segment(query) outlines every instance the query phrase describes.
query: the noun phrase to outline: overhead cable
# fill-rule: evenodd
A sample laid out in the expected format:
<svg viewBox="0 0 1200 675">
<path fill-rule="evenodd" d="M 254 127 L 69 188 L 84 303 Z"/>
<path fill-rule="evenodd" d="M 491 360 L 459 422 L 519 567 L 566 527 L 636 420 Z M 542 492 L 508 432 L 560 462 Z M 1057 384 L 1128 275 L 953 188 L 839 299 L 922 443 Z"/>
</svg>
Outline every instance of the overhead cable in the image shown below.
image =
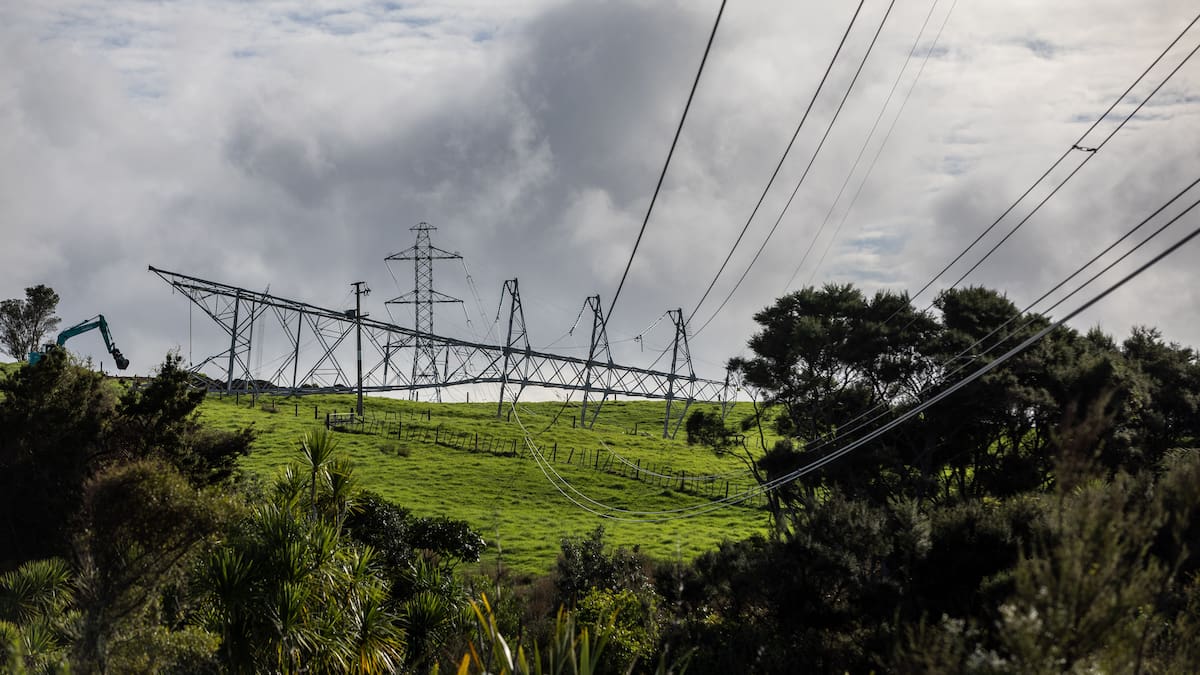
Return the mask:
<svg viewBox="0 0 1200 675">
<path fill-rule="evenodd" d="M 793 134 L 755 205 L 724 260 L 685 323 L 689 323 L 694 314 L 704 302 L 721 276 L 752 222 L 770 190 L 798 137 L 842 50 L 866 0 L 861 0 L 848 25 L 836 49 Z"/>
<path fill-rule="evenodd" d="M 954 0 L 943 19 L 937 32 L 926 50 L 920 65 L 904 96 L 896 113 L 851 199 L 811 273 L 808 282 L 809 286 L 821 267 L 855 205 L 904 112 L 913 92 L 925 71 L 926 67 L 940 40 L 946 26 L 957 5 L 957 0 Z M 920 39 L 940 0 L 934 0 L 904 65 L 899 72 L 890 92 L 866 139 L 853 166 L 829 210 L 821 227 L 831 216 L 857 166 L 888 106 L 907 67 L 918 47 Z M 803 265 L 808 252 L 795 268 L 784 287 L 783 292 L 787 292 Z"/>
<path fill-rule="evenodd" d="M 1199 227 L 1130 273 L 1063 317 L 1040 330 L 992 361 L 984 365 L 966 377 L 868 434 L 833 451 L 811 464 L 772 481 L 767 489 L 772 489 L 817 470 L 872 441 L 970 384 L 1024 350 L 1081 313 L 1085 311 L 1200 235 Z M 1182 213 L 1170 222 L 1172 223 L 1182 217 Z"/>
<path fill-rule="evenodd" d="M 1053 162 L 1049 168 L 965 248 L 937 273 L 910 298 L 914 300 L 926 291 L 985 237 L 1053 172 L 1071 154 L 1078 151 L 1084 141 L 1097 127 L 1153 69 L 1200 19 L 1199 13 L 1108 108 L 1092 125 Z M 1197 50 L 1193 49 L 1167 77 L 1122 121 L 1118 127 L 1096 146 L 1088 149 L 1086 159 L 1044 199 L 1010 231 L 1000 243 L 1004 242 L 1031 217 L 1040 209 L 1042 205 L 1075 175 L 1081 167 L 1097 155 L 1097 151 L 1104 146 L 1179 69 Z M 968 274 L 972 271 L 998 247 L 997 245 L 969 270 Z M 954 284 L 962 281 L 965 275 Z"/>
<path fill-rule="evenodd" d="M 699 329 L 692 332 L 693 337 L 702 332 L 723 309 L 739 288 L 763 252 L 782 221 L 830 134 L 865 65 L 894 6 L 895 0 L 891 1 L 867 49 L 862 58 L 854 75 L 805 169 L 769 232 L 737 281 L 718 307 Z M 703 297 L 689 316 L 687 323 L 691 321 L 703 302 Z"/>
<path fill-rule="evenodd" d="M 822 467 L 859 448 L 916 416 L 990 372 L 1146 271 L 1200 234 L 1200 227 L 1187 235 L 1058 320 L 1051 323 L 993 360 L 906 411 L 896 418 L 858 438 L 842 445 L 802 467 L 736 495 L 704 505 L 657 511 L 638 511 L 611 507 L 588 497 L 565 480 L 551 467 L 543 466 L 539 452 L 526 433 L 527 444 L 535 458 L 540 458 L 539 466 L 560 493 L 577 506 L 605 518 L 643 522 L 659 522 L 703 515 L 776 489 Z M 1143 244 L 1179 220 L 1200 204 L 1198 199 L 1144 240 Z M 1130 251 L 1082 284 L 1076 292 L 1091 283 L 1131 253 Z M 1148 218 L 1130 231 L 1135 231 L 1179 198 L 1181 192 L 1157 210 Z M 591 506 L 572 497 L 551 477 L 551 473 L 568 488 Z M 1087 263 L 1085 268 L 1113 247 L 1110 247 Z M 1199 180 L 1190 185 L 1184 191 L 1190 190 Z"/>
<path fill-rule="evenodd" d="M 942 361 L 939 367 L 946 368 L 957 362 L 959 366 L 941 376 L 942 384 L 948 381 L 971 364 L 983 358 L 1010 339 L 1022 333 L 1041 317 L 1029 314 L 1033 308 L 1078 276 L 1151 221 L 1200 183 L 1200 178 L 1197 178 L 1157 209 L 1066 277 L 1011 317 L 954 355 Z M 1040 314 L 1051 312 L 1140 249 L 1193 209 L 1200 204 L 1199 199 L 1174 217 L 1049 307 L 1039 310 Z M 890 412 L 886 402 L 882 402 L 838 426 L 840 439 L 884 417 Z M 1020 317 L 1025 317 L 1026 321 L 1000 338 L 981 352 L 967 357 L 973 351 Z M 809 448 L 817 449 L 830 443 L 832 439 L 820 439 Z M 939 384 L 931 384 L 916 395 L 923 395 Z"/>
<path fill-rule="evenodd" d="M 726 0 L 722 0 L 711 32 L 709 37 L 678 126 L 643 220 L 641 227 L 619 283 L 604 319 L 605 327 L 613 312 L 620 295 L 641 241 L 645 232 L 652 212 L 666 176 L 671 160 L 679 139 L 708 57 L 726 4 Z"/>
</svg>

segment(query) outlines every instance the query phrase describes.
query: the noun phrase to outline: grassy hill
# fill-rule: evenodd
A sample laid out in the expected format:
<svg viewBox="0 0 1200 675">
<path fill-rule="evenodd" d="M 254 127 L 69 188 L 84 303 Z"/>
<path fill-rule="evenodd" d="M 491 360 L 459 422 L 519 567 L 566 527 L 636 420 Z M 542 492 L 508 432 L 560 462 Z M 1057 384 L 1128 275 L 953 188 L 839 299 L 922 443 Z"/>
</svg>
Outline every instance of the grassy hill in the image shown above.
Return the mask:
<svg viewBox="0 0 1200 675">
<path fill-rule="evenodd" d="M 340 451 L 354 461 L 359 484 L 425 516 L 441 515 L 466 520 L 490 542 L 484 565 L 502 560 L 505 567 L 524 572 L 544 572 L 552 566 L 563 536 L 585 534 L 603 523 L 610 543 L 639 548 L 656 557 L 689 559 L 727 539 L 738 539 L 766 529 L 766 514 L 756 506 L 727 506 L 699 516 L 653 523 L 602 518 L 571 502 L 553 485 L 524 446 L 523 424 L 554 469 L 586 498 L 632 511 L 663 511 L 707 504 L 752 484 L 740 460 L 685 443 L 682 429 L 677 440 L 661 439 L 663 402 L 612 402 L 605 404 L 593 431 L 572 427 L 579 413 L 578 404 L 520 403 L 513 414 L 497 420 L 495 403 L 441 404 L 370 398 L 366 400 L 364 433 L 340 433 Z M 326 413 L 348 413 L 354 406 L 354 396 L 320 396 L 289 399 L 210 397 L 201 408 L 202 420 L 216 427 L 231 428 L 253 425 L 260 435 L 243 466 L 267 478 L 297 457 L 298 439 L 305 431 L 324 425 Z M 735 420 L 752 413 L 749 404 L 739 404 L 729 416 Z M 584 497 L 564 487 L 565 493 L 591 507 Z M 624 515 L 639 520 L 656 516 Z"/>
<path fill-rule="evenodd" d="M 2 379 L 12 372 L 16 371 L 22 364 L 18 362 L 14 362 L 10 363 L 0 363 L 0 379 Z"/>
</svg>

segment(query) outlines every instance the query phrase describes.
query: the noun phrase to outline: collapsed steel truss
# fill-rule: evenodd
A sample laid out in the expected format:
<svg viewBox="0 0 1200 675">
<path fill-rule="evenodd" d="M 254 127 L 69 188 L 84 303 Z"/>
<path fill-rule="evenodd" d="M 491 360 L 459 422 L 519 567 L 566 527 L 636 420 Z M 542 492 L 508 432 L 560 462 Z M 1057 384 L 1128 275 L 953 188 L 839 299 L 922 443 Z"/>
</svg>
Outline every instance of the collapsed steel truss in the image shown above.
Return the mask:
<svg viewBox="0 0 1200 675">
<path fill-rule="evenodd" d="M 690 403 L 696 401 L 726 404 L 730 401 L 730 382 L 697 378 L 692 370 L 684 332 L 677 319 L 675 353 L 669 372 L 613 364 L 596 295 L 587 302 L 596 314 L 588 359 L 536 351 L 529 346 L 516 280 L 504 284 L 510 305 L 508 337 L 504 345 L 491 345 L 435 335 L 339 311 L 152 267 L 148 268 L 202 310 L 229 336 L 229 347 L 191 367 L 211 389 L 264 393 L 297 394 L 348 392 L 356 378 L 342 366 L 336 351 L 360 323 L 363 337 L 363 392 L 408 391 L 483 383 L 500 383 L 502 404 L 506 385 L 513 399 L 529 386 L 584 392 L 581 420 L 589 427 L 603 401 L 616 395 L 667 400 L 664 434 L 674 436 Z M 254 342 L 254 325 L 273 316 L 289 341 L 290 350 L 266 381 L 251 377 L 250 355 Z M 413 377 L 397 366 L 398 352 L 420 345 L 441 351 L 444 361 L 436 379 Z M 301 354 L 306 331 L 321 349 L 316 359 Z M 220 378 L 207 375 L 214 368 L 220 371 Z"/>
</svg>

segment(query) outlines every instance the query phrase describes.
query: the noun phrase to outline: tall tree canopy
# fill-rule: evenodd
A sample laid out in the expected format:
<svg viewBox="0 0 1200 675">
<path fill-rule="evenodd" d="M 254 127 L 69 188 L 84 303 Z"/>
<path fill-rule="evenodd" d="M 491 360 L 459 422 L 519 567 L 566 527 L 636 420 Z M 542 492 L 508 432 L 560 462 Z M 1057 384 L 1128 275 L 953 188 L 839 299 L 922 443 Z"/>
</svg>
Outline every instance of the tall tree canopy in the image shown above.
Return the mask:
<svg viewBox="0 0 1200 675">
<path fill-rule="evenodd" d="M 1012 495 L 1051 484 L 1055 460 L 1066 445 L 1094 448 L 1109 470 L 1153 467 L 1168 449 L 1200 438 L 1200 362 L 1193 350 L 1164 342 L 1154 329 L 1138 329 L 1120 346 L 1097 330 L 1084 335 L 1064 326 L 903 426 L 778 493 L 786 499 L 810 499 L 829 487 L 882 504 L 896 496 L 943 500 Z M 849 285 L 830 285 L 790 293 L 754 316 L 760 327 L 749 343 L 754 355 L 730 363 L 777 410 L 776 429 L 789 440 L 768 451 L 759 464 L 767 479 L 779 477 L 862 435 L 862 422 L 873 428 L 992 360 L 1050 323 L 1044 316 L 1022 314 L 1012 302 L 995 291 L 978 287 L 943 291 L 935 301 L 936 314 L 915 311 L 905 296 L 881 291 L 871 298 Z"/>
<path fill-rule="evenodd" d="M 29 352 L 36 350 L 41 343 L 44 336 L 58 326 L 60 319 L 54 315 L 59 301 L 59 296 L 54 290 L 44 285 L 25 288 L 26 299 L 8 299 L 0 302 L 0 345 L 9 355 L 18 360 L 24 359 Z"/>
</svg>

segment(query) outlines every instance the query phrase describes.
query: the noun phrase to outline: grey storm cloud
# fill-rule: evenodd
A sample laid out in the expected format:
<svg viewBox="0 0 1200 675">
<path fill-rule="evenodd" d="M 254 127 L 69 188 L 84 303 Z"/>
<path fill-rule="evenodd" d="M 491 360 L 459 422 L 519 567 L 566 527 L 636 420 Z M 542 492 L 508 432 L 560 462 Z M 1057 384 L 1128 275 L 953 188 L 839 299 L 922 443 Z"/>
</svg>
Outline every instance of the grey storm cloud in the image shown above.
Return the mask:
<svg viewBox="0 0 1200 675">
<path fill-rule="evenodd" d="M 439 227 L 434 244 L 463 253 L 474 287 L 458 263 L 438 263 L 436 285 L 468 302 L 439 314 L 438 331 L 471 338 L 487 332 L 503 279 L 519 277 L 534 345 L 578 350 L 581 337 L 567 332 L 587 294 L 610 300 L 640 225 L 719 3 L 563 0 L 315 3 L 144 3 L 65 1 L 0 8 L 0 54 L 11 67 L 0 70 L 0 216 L 5 244 L 0 253 L 0 297 L 17 297 L 25 285 L 48 282 L 64 296 L 61 313 L 68 323 L 104 311 L 138 372 L 147 371 L 172 347 L 219 352 L 212 328 L 145 268 L 148 264 L 323 305 L 347 303 L 350 281 L 367 280 L 373 315 L 388 317 L 383 301 L 408 290 L 411 269 L 382 259 L 412 244 L 410 227 L 423 220 Z M 936 3 L 911 63 L 905 60 L 931 5 L 897 5 L 848 103 L 791 208 L 729 305 L 692 344 L 699 374 L 714 377 L 753 332 L 752 314 L 791 286 L 832 281 L 915 291 L 1002 212 L 1105 108 L 1190 20 L 1195 9 L 1181 0 L 1022 2 L 996 5 Z M 631 340 L 671 307 L 691 310 L 739 233 L 853 12 L 848 4 L 770 2 L 730 6 L 610 330 L 621 360 L 646 366 L 671 337 L 664 321 L 642 343 Z M 1190 64 L 1055 198 L 966 282 L 1001 287 L 1018 303 L 1030 301 L 1196 176 L 1200 114 L 1198 64 Z M 707 319 L 762 243 L 809 158 L 887 5 L 869 1 L 780 178 L 696 322 Z M 1200 254 L 1185 248 L 1150 275 L 1080 318 L 1122 336 L 1132 324 L 1159 324 L 1171 339 L 1200 345 L 1192 269 Z M 922 62 L 921 79 L 852 209 L 848 205 Z M 849 181 L 845 180 L 902 66 L 897 92 Z M 1200 39 L 1197 28 L 1153 75 L 1160 78 Z M 1137 88 L 1113 115 L 1123 115 L 1153 87 Z M 975 259 L 969 257 L 933 288 L 948 284 Z M 390 308 L 398 323 L 412 322 L 405 308 Z M 945 19 L 945 30 L 935 48 L 931 38 Z M 1012 220 L 982 243 L 989 247 Z"/>
</svg>

